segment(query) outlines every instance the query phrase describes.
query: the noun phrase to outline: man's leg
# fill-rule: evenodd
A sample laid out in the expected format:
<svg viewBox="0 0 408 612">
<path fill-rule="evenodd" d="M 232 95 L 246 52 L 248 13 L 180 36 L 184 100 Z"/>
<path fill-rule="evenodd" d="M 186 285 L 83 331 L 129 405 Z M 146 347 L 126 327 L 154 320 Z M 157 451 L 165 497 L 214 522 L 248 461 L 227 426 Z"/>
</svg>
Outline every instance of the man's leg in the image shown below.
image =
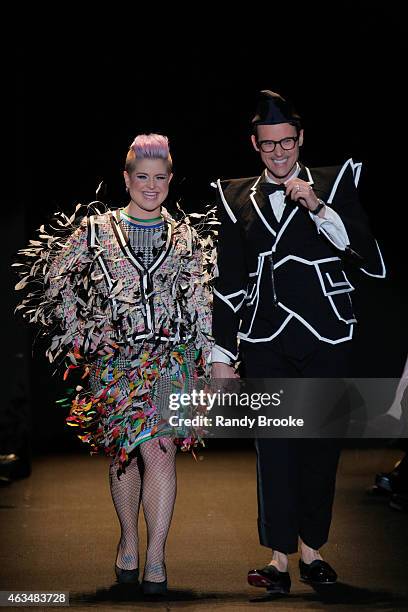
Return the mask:
<svg viewBox="0 0 408 612">
<path fill-rule="evenodd" d="M 290 439 L 274 439 L 262 438 L 255 441 L 257 456 L 258 523 L 259 538 L 262 545 L 286 555 L 298 551 L 299 515 L 299 498 L 300 476 L 296 440 Z"/>
<path fill-rule="evenodd" d="M 287 592 L 290 587 L 290 580 L 287 570 L 288 561 L 287 554 L 298 551 L 298 504 L 299 476 L 297 464 L 295 440 L 262 438 L 255 441 L 257 456 L 258 527 L 260 543 L 272 550 L 272 558 L 269 565 L 278 569 L 279 575 L 264 576 L 256 570 L 249 573 L 248 580 L 256 586 L 269 586 L 274 582 L 279 582 L 279 588 L 283 586 L 282 592 Z M 243 355 L 245 367 L 245 378 L 252 379 L 283 377 L 296 375 L 295 371 L 287 362 L 281 352 L 279 341 L 272 347 L 271 343 L 245 347 Z M 256 384 L 256 391 L 262 383 Z"/>
<path fill-rule="evenodd" d="M 300 476 L 300 500 L 299 533 L 301 540 L 301 553 L 302 559 L 307 565 L 322 558 L 318 550 L 327 542 L 331 523 L 337 468 L 341 450 L 342 440 L 333 438 L 320 438 L 298 440 L 301 471 Z M 322 344 L 305 362 L 302 366 L 302 376 L 308 378 L 342 378 L 349 376 L 349 366 L 351 343 L 345 343 L 333 346 Z M 347 413 L 347 399 L 344 404 L 339 405 L 337 409 L 342 415 Z M 328 411 L 333 412 L 333 407 L 328 405 Z"/>
<path fill-rule="evenodd" d="M 340 452 L 340 440 L 332 439 L 305 439 L 299 441 L 300 449 L 299 453 L 301 457 L 299 534 L 302 540 L 301 551 L 303 562 L 310 563 L 316 559 L 322 559 L 317 551 L 327 542 L 331 522 L 337 469 Z"/>
</svg>

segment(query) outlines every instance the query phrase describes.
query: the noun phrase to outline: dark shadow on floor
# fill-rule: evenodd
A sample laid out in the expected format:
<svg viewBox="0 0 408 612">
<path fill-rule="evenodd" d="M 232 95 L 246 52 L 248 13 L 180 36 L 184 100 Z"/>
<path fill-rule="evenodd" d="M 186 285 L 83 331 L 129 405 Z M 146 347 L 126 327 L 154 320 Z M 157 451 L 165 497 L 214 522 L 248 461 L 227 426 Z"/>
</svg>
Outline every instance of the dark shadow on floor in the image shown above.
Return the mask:
<svg viewBox="0 0 408 612">
<path fill-rule="evenodd" d="M 367 609 L 370 610 L 408 610 L 408 594 L 394 594 L 388 591 L 364 589 L 348 585 L 340 582 L 334 585 L 329 585 L 317 587 L 313 587 L 313 591 L 309 593 L 294 593 L 285 597 L 285 601 L 292 603 L 294 609 L 301 606 L 315 602 L 327 606 L 350 606 L 351 611 Z M 273 601 L 276 597 L 268 595 L 249 599 L 252 603 L 269 602 Z M 308 609 L 312 609 L 308 605 Z"/>
<path fill-rule="evenodd" d="M 94 592 L 74 593 L 70 593 L 70 605 L 78 605 L 104 603 L 110 602 L 113 604 L 117 603 L 152 602 L 176 602 L 179 604 L 183 602 L 189 605 L 194 602 L 198 605 L 204 605 L 210 601 L 214 603 L 224 601 L 230 604 L 234 602 L 243 602 L 248 601 L 248 593 L 242 593 L 202 592 L 183 589 L 184 590 L 170 589 L 165 596 L 153 596 L 145 595 L 136 587 L 132 585 L 122 585 L 116 584 L 106 589 L 99 589 Z"/>
<path fill-rule="evenodd" d="M 240 606 L 253 603 L 271 602 L 278 599 L 285 600 L 285 604 L 290 605 L 295 609 L 304 609 L 303 606 L 307 605 L 307 609 L 314 609 L 314 602 L 319 606 L 315 609 L 321 609 L 322 604 L 329 607 L 338 605 L 349 606 L 351 611 L 367 609 L 372 610 L 408 610 L 408 594 L 399 594 L 381 590 L 373 590 L 358 588 L 342 582 L 335 585 L 331 585 L 316 587 L 310 592 L 304 593 L 293 593 L 288 596 L 269 596 L 263 593 L 256 597 L 252 597 L 246 592 L 239 593 L 219 592 L 204 592 L 170 589 L 165 596 L 146 596 L 136 587 L 129 585 L 114 585 L 106 589 L 100 589 L 94 592 L 72 593 L 70 599 L 70 605 L 77 606 L 86 604 L 93 605 L 106 603 L 119 604 L 152 603 L 152 608 L 157 604 L 167 602 L 177 602 L 177 607 L 189 606 L 193 601 L 197 607 L 220 604 L 224 603 L 229 606 L 234 603 Z"/>
</svg>

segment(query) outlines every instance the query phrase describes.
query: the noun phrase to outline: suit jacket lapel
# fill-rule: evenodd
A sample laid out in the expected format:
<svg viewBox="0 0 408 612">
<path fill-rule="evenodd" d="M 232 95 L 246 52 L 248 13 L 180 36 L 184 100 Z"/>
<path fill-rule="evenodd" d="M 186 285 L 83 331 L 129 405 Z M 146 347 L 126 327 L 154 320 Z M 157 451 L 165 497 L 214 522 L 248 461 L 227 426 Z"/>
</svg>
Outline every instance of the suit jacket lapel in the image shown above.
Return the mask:
<svg viewBox="0 0 408 612">
<path fill-rule="evenodd" d="M 301 205 L 294 202 L 286 198 L 283 214 L 279 222 L 275 216 L 269 198 L 263 194 L 260 188 L 260 184 L 266 180 L 265 174 L 266 171 L 255 181 L 250 190 L 250 198 L 257 214 L 260 218 L 266 228 L 276 239 L 275 247 L 282 235 L 286 230 Z M 315 184 L 314 183 L 310 170 L 302 164 L 300 164 L 300 170 L 298 177 L 311 185 Z"/>
<path fill-rule="evenodd" d="M 265 173 L 263 173 L 254 183 L 250 191 L 250 197 L 252 204 L 265 227 L 273 236 L 276 236 L 279 226 L 278 222 L 274 214 L 268 197 L 263 194 L 260 188 L 260 184 L 265 181 Z"/>
<path fill-rule="evenodd" d="M 281 231 L 285 231 L 287 226 L 286 224 L 292 220 L 294 210 L 297 210 L 300 205 L 293 201 L 288 198 L 285 198 L 285 207 L 281 219 L 279 223 L 278 232 Z M 310 184 L 313 184 L 313 180 L 309 171 L 306 167 L 299 163 L 300 171 L 297 178 L 298 178 L 307 182 Z"/>
<path fill-rule="evenodd" d="M 286 205 L 280 222 L 279 229 L 275 242 L 273 250 L 276 250 L 278 243 L 285 231 L 286 231 L 295 215 L 298 213 L 299 209 L 302 205 L 292 201 L 286 198 Z M 297 178 L 306 181 L 308 184 L 313 185 L 313 179 L 310 172 L 308 168 L 302 164 L 299 163 L 300 167 L 300 170 Z"/>
</svg>

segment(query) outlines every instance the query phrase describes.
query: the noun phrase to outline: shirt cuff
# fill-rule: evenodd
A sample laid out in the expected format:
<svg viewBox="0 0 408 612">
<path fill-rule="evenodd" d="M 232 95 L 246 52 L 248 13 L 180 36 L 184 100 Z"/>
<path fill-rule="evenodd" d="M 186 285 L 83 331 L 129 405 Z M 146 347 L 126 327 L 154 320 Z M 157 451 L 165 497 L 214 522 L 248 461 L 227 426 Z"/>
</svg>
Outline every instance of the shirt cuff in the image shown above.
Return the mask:
<svg viewBox="0 0 408 612">
<path fill-rule="evenodd" d="M 232 359 L 219 347 L 215 345 L 212 349 L 211 354 L 211 360 L 210 358 L 211 363 L 218 362 L 225 363 L 229 365 L 233 364 L 232 363 Z"/>
<path fill-rule="evenodd" d="M 318 232 L 322 232 L 339 250 L 344 250 L 350 243 L 346 229 L 340 217 L 337 212 L 327 205 L 325 205 L 324 213 L 324 217 L 320 217 L 309 212 L 310 217 L 312 218 L 316 225 Z"/>
</svg>

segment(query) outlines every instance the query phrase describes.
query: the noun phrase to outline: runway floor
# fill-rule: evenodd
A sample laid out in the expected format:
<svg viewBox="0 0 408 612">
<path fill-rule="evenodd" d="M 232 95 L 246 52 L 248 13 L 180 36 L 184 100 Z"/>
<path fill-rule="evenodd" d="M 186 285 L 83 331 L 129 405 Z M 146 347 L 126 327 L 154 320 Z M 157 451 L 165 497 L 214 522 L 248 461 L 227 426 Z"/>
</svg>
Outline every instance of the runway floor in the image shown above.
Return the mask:
<svg viewBox="0 0 408 612">
<path fill-rule="evenodd" d="M 408 515 L 388 508 L 386 499 L 367 495 L 366 490 L 373 482 L 375 472 L 390 470 L 401 453 L 393 449 L 349 449 L 343 451 L 339 468 L 333 522 L 330 541 L 323 549 L 324 556 L 336 569 L 339 575 L 339 583 L 316 591 L 298 580 L 298 555 L 291 555 L 292 590 L 290 596 L 273 601 L 265 597 L 263 590 L 250 587 L 245 580 L 248 569 L 267 564 L 269 551 L 259 545 L 256 526 L 256 497 L 255 454 L 251 449 L 242 452 L 205 450 L 196 463 L 190 455 L 178 455 L 178 494 L 175 512 L 167 547 L 169 593 L 162 601 L 144 597 L 115 583 L 113 568 L 119 529 L 108 486 L 108 459 L 81 454 L 44 455 L 34 458 L 32 475 L 0 490 L 1 542 L 0 590 L 20 591 L 70 591 L 70 606 L 78 610 L 219 610 L 226 611 L 257 610 L 374 610 L 391 611 L 408 610 Z M 142 551 L 146 540 L 144 520 L 140 517 Z M 49 607 L 35 608 L 22 607 L 18 609 L 56 609 Z"/>
</svg>

